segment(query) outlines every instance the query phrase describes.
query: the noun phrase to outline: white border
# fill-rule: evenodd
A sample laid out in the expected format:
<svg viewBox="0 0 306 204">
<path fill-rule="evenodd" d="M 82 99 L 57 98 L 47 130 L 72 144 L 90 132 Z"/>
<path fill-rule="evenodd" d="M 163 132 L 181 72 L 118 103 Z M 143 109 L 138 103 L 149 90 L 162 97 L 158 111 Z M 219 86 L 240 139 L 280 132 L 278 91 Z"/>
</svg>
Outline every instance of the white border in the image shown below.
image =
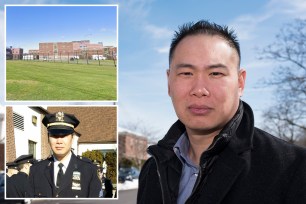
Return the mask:
<svg viewBox="0 0 306 204">
<path fill-rule="evenodd" d="M 88 100 L 70 100 L 72 101 L 66 100 L 45 100 L 47 101 L 42 100 L 32 101 L 28 100 L 22 101 L 7 100 L 6 93 L 6 54 L 5 55 L 4 60 L 4 102 L 7 104 L 13 105 L 17 105 L 21 103 L 27 105 L 25 104 L 38 103 L 43 103 L 47 102 L 49 104 L 53 103 L 56 104 L 58 103 L 63 104 L 75 103 L 79 102 L 84 103 L 85 106 L 88 102 L 93 103 L 118 103 L 119 99 L 119 41 L 118 43 L 119 37 L 119 4 L 5 4 L 4 7 L 4 45 L 5 53 L 6 53 L 6 46 L 7 46 L 6 41 L 6 7 L 34 7 L 32 6 L 38 7 L 42 6 L 55 7 L 116 7 L 116 42 L 117 52 L 116 73 L 116 100 L 96 100 L 92 101 Z"/>
<path fill-rule="evenodd" d="M 111 107 L 115 107 L 116 109 L 116 133 L 117 157 L 117 170 L 116 168 L 117 174 L 117 181 L 116 188 L 117 197 L 115 198 L 52 198 L 54 197 L 48 198 L 7 198 L 6 195 L 6 173 L 5 176 L 4 197 L 5 200 L 18 200 L 23 199 L 28 201 L 29 200 L 79 200 L 77 201 L 84 200 L 95 200 L 99 201 L 106 200 L 115 200 L 113 201 L 119 200 L 120 193 L 119 192 L 118 186 L 119 182 L 119 130 L 118 126 L 119 122 L 119 109 L 118 105 L 89 105 L 85 106 L 83 105 L 79 106 L 73 105 L 68 106 L 63 104 L 64 105 L 50 105 L 45 108 L 47 110 L 48 107 L 81 107 L 79 108 L 88 107 L 105 107 L 103 108 Z M 16 106 L 21 107 L 29 107 L 26 105 L 8 105 L 4 106 L 5 113 L 4 122 L 4 130 L 6 134 L 6 121 L 7 117 L 6 110 L 7 107 L 12 107 Z M 4 155 L 4 163 L 6 169 L 6 141 L 7 137 L 5 135 Z M 34 107 L 39 105 L 40 107 L 43 105 L 34 104 L 30 105 Z"/>
</svg>

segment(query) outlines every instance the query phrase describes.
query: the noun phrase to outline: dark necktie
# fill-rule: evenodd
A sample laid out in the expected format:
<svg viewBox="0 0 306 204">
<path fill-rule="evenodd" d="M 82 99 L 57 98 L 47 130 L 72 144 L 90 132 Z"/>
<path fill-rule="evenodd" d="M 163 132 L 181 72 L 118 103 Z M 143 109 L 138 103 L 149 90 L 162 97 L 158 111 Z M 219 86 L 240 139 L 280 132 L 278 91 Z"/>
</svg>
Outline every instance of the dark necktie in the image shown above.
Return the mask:
<svg viewBox="0 0 306 204">
<path fill-rule="evenodd" d="M 58 175 L 57 176 L 57 180 L 56 184 L 58 188 L 60 187 L 61 183 L 62 180 L 64 175 L 62 167 L 65 166 L 61 163 L 58 164 L 59 168 Z"/>
</svg>

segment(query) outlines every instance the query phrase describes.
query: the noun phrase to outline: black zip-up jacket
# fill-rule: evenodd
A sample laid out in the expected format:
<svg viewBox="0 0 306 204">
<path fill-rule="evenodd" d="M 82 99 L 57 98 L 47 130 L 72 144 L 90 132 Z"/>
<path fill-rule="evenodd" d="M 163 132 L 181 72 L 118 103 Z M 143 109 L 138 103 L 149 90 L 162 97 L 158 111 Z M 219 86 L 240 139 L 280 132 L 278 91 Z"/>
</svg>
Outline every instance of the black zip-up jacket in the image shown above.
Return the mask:
<svg viewBox="0 0 306 204">
<path fill-rule="evenodd" d="M 211 146 L 202 155 L 200 161 L 200 172 L 197 180 L 191 195 L 185 203 L 203 203 L 207 204 L 228 203 L 238 204 L 243 203 L 266 204 L 293 203 L 306 203 L 306 150 L 279 139 L 255 127 L 252 110 L 246 103 L 241 101 L 236 114 L 215 138 Z M 173 151 L 173 147 L 178 139 L 185 131 L 185 126 L 178 120 L 170 129 L 163 139 L 159 141 L 157 145 L 150 146 L 147 151 L 153 156 L 147 160 L 142 169 L 139 179 L 139 186 L 137 200 L 137 204 L 156 204 L 161 203 L 168 204 L 177 203 L 182 164 Z"/>
</svg>

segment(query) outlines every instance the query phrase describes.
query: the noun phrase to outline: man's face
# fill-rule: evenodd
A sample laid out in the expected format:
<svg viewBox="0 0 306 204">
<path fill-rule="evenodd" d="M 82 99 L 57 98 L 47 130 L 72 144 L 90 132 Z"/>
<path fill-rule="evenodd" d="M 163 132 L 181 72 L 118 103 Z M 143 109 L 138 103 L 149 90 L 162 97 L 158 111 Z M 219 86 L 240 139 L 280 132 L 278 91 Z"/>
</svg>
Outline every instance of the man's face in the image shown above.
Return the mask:
<svg viewBox="0 0 306 204">
<path fill-rule="evenodd" d="M 25 163 L 24 165 L 24 169 L 23 167 L 25 174 L 26 172 L 29 176 L 30 168 L 32 165 L 31 163 Z"/>
<path fill-rule="evenodd" d="M 18 170 L 16 169 L 8 169 L 8 175 L 11 176 L 18 173 Z"/>
<path fill-rule="evenodd" d="M 73 140 L 72 134 L 64 136 L 49 135 L 49 143 L 55 157 L 59 160 L 61 160 L 70 152 L 72 143 L 72 138 Z"/>
<path fill-rule="evenodd" d="M 239 99 L 242 94 L 244 88 L 246 73 L 244 70 L 238 70 L 239 59 L 237 53 L 225 40 L 218 36 L 212 36 L 199 34 L 197 35 L 185 37 L 176 47 L 169 69 L 167 73 L 168 77 L 168 93 L 172 100 L 178 118 L 184 123 L 189 134 L 218 134 L 227 122 L 233 117 L 239 106 Z"/>
</svg>

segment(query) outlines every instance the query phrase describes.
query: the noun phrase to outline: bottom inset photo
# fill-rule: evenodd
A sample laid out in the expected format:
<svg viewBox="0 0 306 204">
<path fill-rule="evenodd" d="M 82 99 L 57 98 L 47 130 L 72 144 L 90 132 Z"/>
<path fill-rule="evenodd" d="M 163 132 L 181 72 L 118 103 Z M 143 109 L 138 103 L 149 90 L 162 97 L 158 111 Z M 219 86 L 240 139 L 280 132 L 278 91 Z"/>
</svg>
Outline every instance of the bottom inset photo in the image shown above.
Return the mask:
<svg viewBox="0 0 306 204">
<path fill-rule="evenodd" d="M 6 111 L 6 164 L 7 168 L 6 185 L 6 198 L 11 199 L 34 198 L 74 198 L 117 199 L 117 152 L 118 148 L 117 141 L 117 106 L 30 106 L 7 106 Z"/>
</svg>

